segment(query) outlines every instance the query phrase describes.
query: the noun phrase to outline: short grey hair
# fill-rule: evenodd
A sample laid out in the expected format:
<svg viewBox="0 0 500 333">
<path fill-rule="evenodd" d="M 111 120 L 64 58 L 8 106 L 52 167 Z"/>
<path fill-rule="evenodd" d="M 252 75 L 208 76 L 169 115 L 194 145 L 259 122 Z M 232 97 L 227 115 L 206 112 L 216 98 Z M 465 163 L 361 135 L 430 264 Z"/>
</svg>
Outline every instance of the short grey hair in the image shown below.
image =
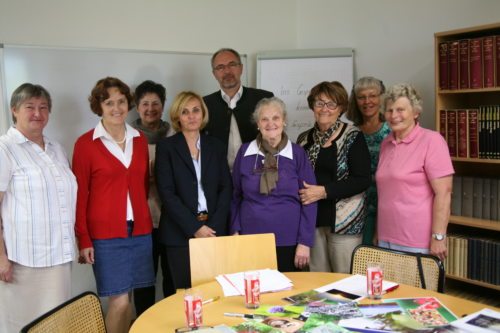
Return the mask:
<svg viewBox="0 0 500 333">
<path fill-rule="evenodd" d="M 264 98 L 260 100 L 257 104 L 253 113 L 253 121 L 257 124 L 261 114 L 262 108 L 269 106 L 275 106 L 279 109 L 281 114 L 284 121 L 285 123 L 287 120 L 287 114 L 286 105 L 280 98 L 276 97 L 272 97 L 268 98 Z"/>
<path fill-rule="evenodd" d="M 17 88 L 12 94 L 10 102 L 10 109 L 17 109 L 26 101 L 34 97 L 38 98 L 42 98 L 46 99 L 48 104 L 49 112 L 51 111 L 52 104 L 51 97 L 49 93 L 43 86 L 36 84 L 28 83 L 24 83 Z M 16 118 L 12 114 L 13 123 L 16 124 Z"/>
<path fill-rule="evenodd" d="M 221 48 L 214 53 L 211 58 L 211 63 L 212 69 L 214 66 L 214 61 L 217 56 L 221 53 L 226 52 L 232 53 L 238 60 L 238 61 L 241 65 L 241 57 L 239 53 L 235 50 L 231 48 Z"/>
<path fill-rule="evenodd" d="M 383 107 L 386 112 L 387 110 L 387 103 L 390 101 L 394 102 L 398 99 L 402 97 L 406 97 L 409 101 L 413 109 L 413 111 L 419 114 L 423 111 L 423 101 L 420 95 L 413 86 L 407 83 L 399 83 L 388 88 L 387 92 L 383 95 Z"/>
</svg>

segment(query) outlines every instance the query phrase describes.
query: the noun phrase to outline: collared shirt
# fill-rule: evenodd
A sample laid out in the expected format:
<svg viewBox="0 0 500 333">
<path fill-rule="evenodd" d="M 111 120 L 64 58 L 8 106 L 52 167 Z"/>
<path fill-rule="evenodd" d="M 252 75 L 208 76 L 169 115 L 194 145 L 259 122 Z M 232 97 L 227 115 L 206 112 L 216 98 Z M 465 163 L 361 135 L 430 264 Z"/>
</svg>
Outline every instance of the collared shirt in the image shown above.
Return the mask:
<svg viewBox="0 0 500 333">
<path fill-rule="evenodd" d="M 28 267 L 49 267 L 72 261 L 75 257 L 75 241 L 74 230 L 77 184 L 64 151 L 59 144 L 44 137 L 45 151 L 38 145 L 28 139 L 14 127 L 11 127 L 6 134 L 0 137 L 0 191 L 4 193 L 1 212 L 3 223 L 3 235 L 9 260 Z"/>
<path fill-rule="evenodd" d="M 434 193 L 430 181 L 439 178 L 452 175 L 454 171 L 446 142 L 441 135 L 437 132 L 422 128 L 418 123 L 404 140 L 397 142 L 393 133 L 389 134 L 382 142 L 380 152 L 379 162 L 376 173 L 376 179 L 378 194 L 378 222 L 377 227 L 378 239 L 384 241 L 396 244 L 418 248 L 429 248 L 432 230 L 433 216 Z"/>
<path fill-rule="evenodd" d="M 114 156 L 127 168 L 129 167 L 132 159 L 133 147 L 133 138 L 141 135 L 136 129 L 125 123 L 126 130 L 125 135 L 125 150 L 122 150 L 120 147 L 103 126 L 100 120 L 94 131 L 93 136 L 93 140 L 100 139 L 111 154 Z M 134 220 L 133 210 L 130 198 L 130 193 L 127 193 L 127 220 Z"/>
<path fill-rule="evenodd" d="M 231 114 L 230 132 L 228 142 L 228 155 L 227 153 L 229 167 L 232 171 L 233 164 L 238 150 L 242 144 L 241 136 L 239 130 L 235 116 Z M 221 89 L 221 94 L 223 99 L 228 105 L 231 110 L 235 108 L 238 102 L 241 98 L 243 91 L 243 87 L 242 84 L 236 94 L 232 98 L 228 95 Z"/>
<path fill-rule="evenodd" d="M 253 140 L 249 145 L 244 154 L 245 158 L 246 156 L 257 155 L 264 156 L 264 153 L 260 150 L 256 140 Z M 293 160 L 293 155 L 292 144 L 290 140 L 289 139 L 285 147 L 274 156 L 282 156 L 287 158 L 291 160 Z"/>
<path fill-rule="evenodd" d="M 208 211 L 206 198 L 204 192 L 201 180 L 201 151 L 200 136 L 197 141 L 196 146 L 199 151 L 198 160 L 194 157 L 192 157 L 193 164 L 195 169 L 197 179 L 198 193 L 198 212 Z"/>
</svg>

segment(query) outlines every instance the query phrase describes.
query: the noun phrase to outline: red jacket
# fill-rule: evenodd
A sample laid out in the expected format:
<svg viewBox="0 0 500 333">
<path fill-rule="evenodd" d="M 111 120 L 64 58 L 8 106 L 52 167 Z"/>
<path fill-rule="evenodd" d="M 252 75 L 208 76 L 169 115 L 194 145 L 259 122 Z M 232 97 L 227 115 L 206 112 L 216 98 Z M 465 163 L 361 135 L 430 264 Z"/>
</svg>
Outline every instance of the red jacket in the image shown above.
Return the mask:
<svg viewBox="0 0 500 333">
<path fill-rule="evenodd" d="M 129 192 L 134 215 L 134 226 L 133 235 L 142 235 L 152 233 L 152 222 L 147 201 L 149 173 L 149 162 L 147 140 L 143 134 L 133 139 L 133 154 L 131 163 L 128 169 L 117 159 L 107 149 L 100 139 L 92 140 L 94 129 L 79 137 L 75 144 L 73 156 L 73 171 L 77 179 L 78 187 L 75 230 L 80 249 L 92 247 L 92 239 L 127 238 L 126 209 L 127 192 Z"/>
</svg>

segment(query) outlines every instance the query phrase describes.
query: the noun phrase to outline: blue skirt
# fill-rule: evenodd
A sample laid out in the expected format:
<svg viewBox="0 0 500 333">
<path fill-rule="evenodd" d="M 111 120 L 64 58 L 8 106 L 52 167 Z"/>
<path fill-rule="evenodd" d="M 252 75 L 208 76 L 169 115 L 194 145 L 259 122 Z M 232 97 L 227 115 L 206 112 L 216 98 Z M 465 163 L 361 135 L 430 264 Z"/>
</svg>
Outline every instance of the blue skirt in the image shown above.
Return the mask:
<svg viewBox="0 0 500 333">
<path fill-rule="evenodd" d="M 93 240 L 95 263 L 92 265 L 96 281 L 98 295 L 102 297 L 124 294 L 129 292 L 137 288 L 149 287 L 155 284 L 155 280 L 152 256 L 152 239 L 150 233 L 149 235 L 133 236 L 126 238 L 118 238 L 98 240 Z"/>
</svg>

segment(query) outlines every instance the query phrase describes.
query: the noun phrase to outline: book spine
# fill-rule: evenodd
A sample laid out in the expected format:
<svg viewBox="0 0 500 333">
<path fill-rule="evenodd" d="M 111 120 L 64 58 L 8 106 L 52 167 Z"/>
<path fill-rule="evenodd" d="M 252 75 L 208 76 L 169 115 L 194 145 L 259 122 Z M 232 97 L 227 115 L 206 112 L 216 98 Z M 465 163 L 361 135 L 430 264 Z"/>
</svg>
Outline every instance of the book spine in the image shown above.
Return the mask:
<svg viewBox="0 0 500 333">
<path fill-rule="evenodd" d="M 483 180 L 482 178 L 474 177 L 473 180 L 473 210 L 472 217 L 480 219 L 482 218 L 483 214 L 482 210 L 483 206 L 482 202 L 483 198 Z"/>
<path fill-rule="evenodd" d="M 484 105 L 479 107 L 478 118 L 478 130 L 479 150 L 479 158 L 485 158 L 485 120 L 484 122 L 485 116 L 485 109 Z"/>
<path fill-rule="evenodd" d="M 478 129 L 478 109 L 471 109 L 467 111 L 468 133 L 468 141 L 469 146 L 468 148 L 469 156 L 467 157 L 474 158 L 479 158 L 479 143 L 478 136 L 479 138 Z"/>
<path fill-rule="evenodd" d="M 494 144 L 493 135 L 492 110 L 492 106 L 487 106 L 486 111 L 486 158 L 490 159 L 494 157 Z"/>
<path fill-rule="evenodd" d="M 470 87 L 474 89 L 483 88 L 483 69 L 482 46 L 482 38 L 475 38 L 470 40 L 470 66 L 469 64 L 470 72 Z"/>
<path fill-rule="evenodd" d="M 439 131 L 440 133 L 446 141 L 447 134 L 446 125 L 447 125 L 446 121 L 446 110 L 440 110 L 439 113 Z"/>
<path fill-rule="evenodd" d="M 491 182 L 489 178 L 485 178 L 483 179 L 482 198 L 482 214 L 481 218 L 484 219 L 489 220 L 490 218 L 490 212 Z"/>
<path fill-rule="evenodd" d="M 499 87 L 500 87 L 500 35 L 496 35 L 498 36 L 495 36 L 495 59 L 496 77 L 496 86 Z"/>
<path fill-rule="evenodd" d="M 460 80 L 459 89 L 470 89 L 469 74 L 469 64 L 470 60 L 469 49 L 469 39 L 459 40 L 459 82 Z"/>
<path fill-rule="evenodd" d="M 475 259 L 473 256 L 474 255 L 473 250 L 473 240 L 469 238 L 468 237 L 467 261 L 467 273 L 466 278 L 472 279 L 472 269 L 473 271 L 472 265 Z"/>
<path fill-rule="evenodd" d="M 448 42 L 444 42 L 439 44 L 439 87 L 442 91 L 443 90 L 449 89 L 449 77 L 448 72 L 449 74 L 448 65 L 449 67 L 448 58 Z"/>
<path fill-rule="evenodd" d="M 456 110 L 447 110 L 447 136 L 446 141 L 447 141 L 450 154 L 451 157 L 457 157 L 457 119 Z"/>
<path fill-rule="evenodd" d="M 493 36 L 488 36 L 483 38 L 483 83 L 484 88 L 489 88 L 495 86 L 495 77 L 494 79 L 495 73 L 494 64 L 495 60 L 494 55 L 494 40 Z"/>
<path fill-rule="evenodd" d="M 494 105 L 493 107 L 492 105 L 493 121 L 493 131 L 494 151 L 494 158 L 499 160 L 500 156 L 500 105 Z"/>
<path fill-rule="evenodd" d="M 467 127 L 468 122 L 467 119 L 467 110 L 463 109 L 459 109 L 461 110 L 457 110 L 457 136 L 458 144 L 457 151 L 458 149 L 457 157 L 468 158 L 468 151 L 467 149 L 469 140 L 467 136 L 468 132 Z"/>
<path fill-rule="evenodd" d="M 449 65 L 449 90 L 455 90 L 459 88 L 459 41 L 453 41 L 449 43 L 448 49 L 449 53 L 448 61 Z"/>
<path fill-rule="evenodd" d="M 455 276 L 459 276 L 460 272 L 460 242 L 458 237 L 454 237 L 452 244 L 453 244 L 454 253 L 453 268 L 453 275 Z"/>
<path fill-rule="evenodd" d="M 458 175 L 454 175 L 453 178 L 452 184 L 451 205 L 451 215 L 457 216 L 461 216 L 462 200 L 462 177 Z"/>
<path fill-rule="evenodd" d="M 474 183 L 474 179 L 471 177 L 463 177 L 462 180 L 462 208 L 461 210 L 462 216 L 471 217 L 472 217 L 473 213 L 473 199 Z"/>
<path fill-rule="evenodd" d="M 498 191 L 498 180 L 494 178 L 490 178 L 490 187 L 491 185 L 490 194 L 490 219 L 494 221 L 498 220 L 498 209 L 497 205 L 498 197 L 497 199 Z"/>
</svg>

